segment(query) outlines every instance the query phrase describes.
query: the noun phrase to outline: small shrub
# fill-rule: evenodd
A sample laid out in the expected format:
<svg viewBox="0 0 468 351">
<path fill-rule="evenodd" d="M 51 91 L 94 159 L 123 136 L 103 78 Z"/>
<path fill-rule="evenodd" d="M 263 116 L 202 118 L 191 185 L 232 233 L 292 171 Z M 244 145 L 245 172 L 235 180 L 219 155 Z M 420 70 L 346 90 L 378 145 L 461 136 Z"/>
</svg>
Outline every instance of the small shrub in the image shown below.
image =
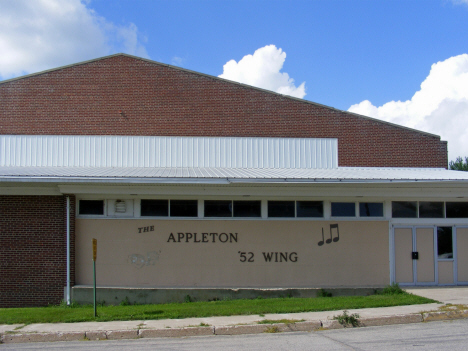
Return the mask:
<svg viewBox="0 0 468 351">
<path fill-rule="evenodd" d="M 339 323 L 345 327 L 346 327 L 350 326 L 355 327 L 359 326 L 359 314 L 354 313 L 354 314 L 349 315 L 347 310 L 344 310 L 342 314 L 337 316 L 334 316 L 333 319 L 338 321 Z"/>
<path fill-rule="evenodd" d="M 407 292 L 400 288 L 400 287 L 397 282 L 387 286 L 378 294 L 385 295 L 392 295 L 407 294 L 405 293 Z"/>
<path fill-rule="evenodd" d="M 131 304 L 127 296 L 126 296 L 124 300 L 121 301 L 119 305 L 122 306 L 127 306 L 131 305 Z"/>
<path fill-rule="evenodd" d="M 190 295 L 186 295 L 184 298 L 184 302 L 187 303 L 193 302 L 192 301 L 192 299 Z"/>
<path fill-rule="evenodd" d="M 332 297 L 332 293 L 325 291 L 327 290 L 321 289 L 317 292 L 317 297 Z"/>
</svg>

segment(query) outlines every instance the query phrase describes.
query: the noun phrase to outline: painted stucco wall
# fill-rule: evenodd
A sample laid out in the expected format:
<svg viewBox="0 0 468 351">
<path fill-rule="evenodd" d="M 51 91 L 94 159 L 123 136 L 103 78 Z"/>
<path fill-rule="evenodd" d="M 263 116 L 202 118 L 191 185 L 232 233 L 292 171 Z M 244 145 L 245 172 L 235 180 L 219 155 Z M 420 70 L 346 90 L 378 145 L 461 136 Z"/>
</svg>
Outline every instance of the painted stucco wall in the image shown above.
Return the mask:
<svg viewBox="0 0 468 351">
<path fill-rule="evenodd" d="M 292 287 L 383 286 L 389 283 L 388 221 L 350 221 L 346 222 L 274 220 L 270 221 L 242 220 L 158 220 L 76 219 L 76 285 L 92 285 L 92 237 L 98 240 L 97 267 L 97 286 L 148 287 Z"/>
</svg>

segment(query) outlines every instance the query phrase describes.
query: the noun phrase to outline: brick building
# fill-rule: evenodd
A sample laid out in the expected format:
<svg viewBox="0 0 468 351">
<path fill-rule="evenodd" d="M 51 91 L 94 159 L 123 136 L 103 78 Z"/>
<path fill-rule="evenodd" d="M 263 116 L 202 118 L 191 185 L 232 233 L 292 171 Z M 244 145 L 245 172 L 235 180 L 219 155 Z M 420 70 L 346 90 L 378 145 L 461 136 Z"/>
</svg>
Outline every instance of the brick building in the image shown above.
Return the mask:
<svg viewBox="0 0 468 351">
<path fill-rule="evenodd" d="M 172 296 L 203 293 L 223 294 L 232 289 L 298 289 L 335 288 L 380 287 L 395 281 L 403 285 L 456 285 L 468 283 L 468 174 L 447 170 L 447 144 L 438 136 L 195 72 L 123 54 L 119 54 L 0 82 L 0 307 L 45 305 L 72 298 L 85 301 L 92 281 L 91 238 L 98 239 L 97 277 L 100 293 L 115 300 L 135 294 L 136 288 L 146 288 L 143 302 L 162 301 L 157 291 L 174 291 Z"/>
</svg>

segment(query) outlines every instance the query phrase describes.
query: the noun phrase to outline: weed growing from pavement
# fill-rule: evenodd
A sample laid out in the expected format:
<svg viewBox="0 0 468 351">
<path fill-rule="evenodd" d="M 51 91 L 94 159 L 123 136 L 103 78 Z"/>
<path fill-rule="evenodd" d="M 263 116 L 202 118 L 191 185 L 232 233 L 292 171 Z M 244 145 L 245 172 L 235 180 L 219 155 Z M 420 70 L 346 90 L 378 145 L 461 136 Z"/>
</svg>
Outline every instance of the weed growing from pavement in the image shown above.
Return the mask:
<svg viewBox="0 0 468 351">
<path fill-rule="evenodd" d="M 333 319 L 338 321 L 339 323 L 345 327 L 346 327 L 350 326 L 355 327 L 359 326 L 359 314 L 354 313 L 354 314 L 349 315 L 347 310 L 344 310 L 342 314 L 340 315 L 334 316 Z"/>
<path fill-rule="evenodd" d="M 279 328 L 276 326 L 270 326 L 269 328 L 268 326 L 264 332 L 267 333 L 276 333 L 280 332 Z"/>
</svg>

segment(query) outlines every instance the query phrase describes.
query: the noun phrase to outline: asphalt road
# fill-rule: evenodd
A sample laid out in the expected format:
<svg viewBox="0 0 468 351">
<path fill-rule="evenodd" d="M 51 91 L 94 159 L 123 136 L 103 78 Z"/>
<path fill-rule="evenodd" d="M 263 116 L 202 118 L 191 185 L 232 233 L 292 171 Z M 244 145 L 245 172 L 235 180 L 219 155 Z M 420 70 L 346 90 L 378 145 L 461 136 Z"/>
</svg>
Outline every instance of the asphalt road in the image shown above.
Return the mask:
<svg viewBox="0 0 468 351">
<path fill-rule="evenodd" d="M 446 350 L 455 351 L 468 349 L 468 320 L 458 320 L 456 321 L 449 321 L 386 326 L 380 327 L 354 328 L 304 333 L 292 333 L 264 334 L 233 336 L 219 336 L 147 339 L 112 341 L 90 341 L 43 343 L 9 344 L 0 345 L 2 350 L 110 350 L 114 351 L 123 350 L 136 350 L 140 351 L 153 350 L 190 350 L 201 351 L 220 350 L 224 351 L 239 350 L 266 350 L 270 351 L 283 350 L 315 350 L 319 351 L 332 350 L 377 350 L 381 351 L 394 350 Z"/>
</svg>

